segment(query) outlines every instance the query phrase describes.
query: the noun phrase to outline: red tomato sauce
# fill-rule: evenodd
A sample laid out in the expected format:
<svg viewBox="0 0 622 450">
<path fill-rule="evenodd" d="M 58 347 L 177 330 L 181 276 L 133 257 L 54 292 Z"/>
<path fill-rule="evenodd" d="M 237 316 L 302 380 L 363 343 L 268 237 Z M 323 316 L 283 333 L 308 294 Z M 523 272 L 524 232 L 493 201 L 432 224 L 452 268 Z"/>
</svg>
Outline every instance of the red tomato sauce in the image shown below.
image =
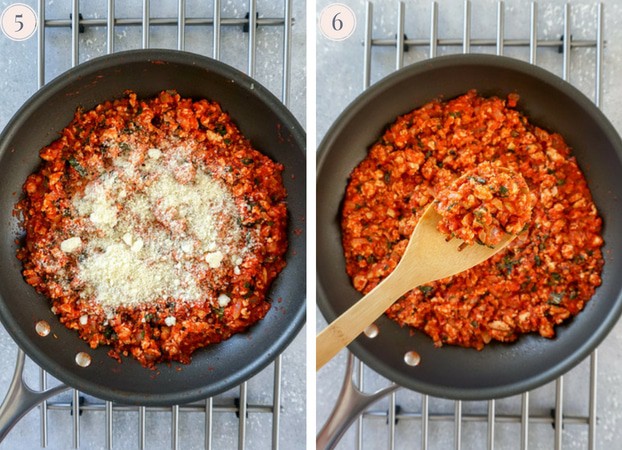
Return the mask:
<svg viewBox="0 0 622 450">
<path fill-rule="evenodd" d="M 24 280 L 51 300 L 51 307 L 65 326 L 74 330 L 93 348 L 108 344 L 111 357 L 132 356 L 148 368 L 165 361 L 189 362 L 195 349 L 225 340 L 263 318 L 270 308 L 267 289 L 285 265 L 287 214 L 281 166 L 255 149 L 216 102 L 183 98 L 174 91 L 164 91 L 153 99 L 140 99 L 131 91 L 122 99 L 105 102 L 88 111 L 78 110 L 72 122 L 61 132 L 61 137 L 39 152 L 43 163 L 23 184 L 24 197 L 15 207 L 25 234 L 17 254 L 23 265 Z M 132 291 L 113 295 L 120 286 L 132 287 Z M 195 194 L 200 184 L 210 188 Z M 211 238 L 210 248 L 200 231 Z M 104 303 L 103 290 L 112 292 Z M 175 280 L 167 266 L 181 277 Z"/>
<path fill-rule="evenodd" d="M 418 219 L 427 205 L 460 176 L 487 161 L 521 175 L 535 198 L 530 219 L 508 247 L 485 262 L 461 274 L 416 288 L 400 299 L 385 313 L 400 325 L 423 331 L 431 337 L 436 345 L 450 344 L 480 349 L 493 340 L 511 343 L 523 333 L 536 332 L 547 338 L 555 337 L 554 327 L 580 312 L 601 282 L 603 240 L 601 234 L 602 223 L 584 177 L 562 136 L 535 126 L 515 108 L 519 99 L 516 94 L 510 94 L 507 99 L 484 98 L 472 91 L 449 101 L 434 101 L 398 118 L 370 149 L 368 155 L 350 174 L 342 210 L 342 238 L 347 272 L 357 290 L 366 294 L 391 272 L 399 262 Z"/>
</svg>

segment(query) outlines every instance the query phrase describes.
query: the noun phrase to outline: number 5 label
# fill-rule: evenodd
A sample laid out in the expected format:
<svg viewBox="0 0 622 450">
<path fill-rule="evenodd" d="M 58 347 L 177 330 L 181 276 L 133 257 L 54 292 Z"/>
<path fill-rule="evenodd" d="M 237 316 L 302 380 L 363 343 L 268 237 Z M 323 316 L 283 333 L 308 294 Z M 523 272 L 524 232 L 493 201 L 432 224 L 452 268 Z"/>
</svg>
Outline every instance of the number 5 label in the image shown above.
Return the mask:
<svg viewBox="0 0 622 450">
<path fill-rule="evenodd" d="M 33 9 L 27 5 L 19 3 L 11 4 L 4 10 L 0 19 L 0 25 L 3 33 L 9 38 L 16 41 L 21 41 L 30 38 L 34 33 L 37 26 L 37 16 Z"/>
<path fill-rule="evenodd" d="M 351 36 L 356 27 L 356 18 L 354 13 L 351 8 L 343 4 L 335 3 L 324 8 L 320 13 L 319 26 L 321 32 L 326 38 L 337 41 L 344 40 Z"/>
</svg>

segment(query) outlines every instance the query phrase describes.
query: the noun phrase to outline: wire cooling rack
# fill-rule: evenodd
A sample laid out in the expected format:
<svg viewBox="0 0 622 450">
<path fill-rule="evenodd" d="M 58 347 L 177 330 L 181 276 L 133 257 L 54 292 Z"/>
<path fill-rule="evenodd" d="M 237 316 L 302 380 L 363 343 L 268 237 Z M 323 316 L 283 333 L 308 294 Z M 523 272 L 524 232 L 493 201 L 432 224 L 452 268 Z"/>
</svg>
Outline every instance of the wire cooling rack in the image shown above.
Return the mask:
<svg viewBox="0 0 622 450">
<path fill-rule="evenodd" d="M 256 0 L 225 1 L 214 0 L 208 5 L 183 0 L 162 3 L 146 0 L 129 2 L 74 0 L 66 1 L 38 0 L 33 8 L 38 18 L 36 61 L 31 70 L 36 70 L 38 88 L 65 69 L 59 69 L 56 61 L 70 59 L 67 69 L 95 56 L 130 48 L 162 47 L 189 50 L 227 62 L 250 75 L 268 83 L 268 87 L 289 107 L 291 93 L 293 1 L 265 2 L 262 8 L 274 16 L 264 16 Z M 221 395 L 191 404 L 168 407 L 140 407 L 123 405 L 101 400 L 72 389 L 38 404 L 39 426 L 27 432 L 39 435 L 40 447 L 71 448 L 186 448 L 189 444 L 194 448 L 267 448 L 278 449 L 281 441 L 297 443 L 295 439 L 284 437 L 281 423 L 286 407 L 283 403 L 283 396 L 304 396 L 304 388 L 293 394 L 284 387 L 282 370 L 284 357 L 278 356 L 272 364 L 256 377 Z M 41 368 L 29 367 L 30 362 L 19 349 L 12 387 L 8 395 L 23 388 L 23 378 L 30 374 L 30 388 L 43 391 L 59 383 Z M 289 412 L 300 416 L 287 422 L 297 426 L 296 431 L 304 434 L 304 410 L 292 407 Z M 4 442 L 12 448 L 22 448 L 31 444 Z M 270 60 L 258 63 L 258 53 Z M 61 437 L 53 442 L 49 437 L 54 426 L 54 437 Z M 22 65 L 32 64 L 24 58 Z"/>
<path fill-rule="evenodd" d="M 582 82 L 581 89 L 591 95 L 596 105 L 601 107 L 604 40 L 603 36 L 604 8 L 600 2 L 589 7 L 589 14 L 581 14 L 582 30 L 573 29 L 573 6 L 565 3 L 552 16 L 548 10 L 547 21 L 561 24 L 560 34 L 553 36 L 539 29 L 539 15 L 546 6 L 531 2 L 513 3 L 511 12 L 504 1 L 486 2 L 485 9 L 493 6 L 495 11 L 486 11 L 487 24 L 479 32 L 486 33 L 484 38 L 472 37 L 473 6 L 471 1 L 453 2 L 384 2 L 378 1 L 364 4 L 361 89 L 365 90 L 375 81 L 413 62 L 443 54 L 472 51 L 514 56 L 545 67 L 569 82 Z M 475 449 L 514 448 L 527 449 L 596 448 L 598 425 L 597 391 L 598 356 L 597 349 L 582 364 L 581 392 L 575 391 L 576 381 L 571 379 L 572 393 L 565 386 L 566 375 L 535 392 L 526 392 L 514 398 L 481 402 L 453 401 L 439 399 L 402 389 L 389 394 L 388 398 L 364 412 L 337 448 L 422 448 L 471 448 Z M 370 392 L 389 383 L 356 359 L 353 372 L 346 374 L 362 392 Z M 461 35 L 446 37 L 449 15 L 462 17 Z M 578 80 L 570 79 L 571 62 L 587 75 Z M 576 414 L 577 397 L 582 405 L 582 413 Z M 570 408 L 565 394 L 574 399 Z M 590 36 L 579 36 L 585 29 L 589 30 Z M 593 83 L 585 87 L 585 78 Z M 543 435 L 548 437 L 544 442 L 538 439 Z M 422 17 L 428 17 L 427 26 Z M 376 5 L 381 13 L 375 14 Z M 569 440 L 568 429 L 573 431 Z"/>
</svg>

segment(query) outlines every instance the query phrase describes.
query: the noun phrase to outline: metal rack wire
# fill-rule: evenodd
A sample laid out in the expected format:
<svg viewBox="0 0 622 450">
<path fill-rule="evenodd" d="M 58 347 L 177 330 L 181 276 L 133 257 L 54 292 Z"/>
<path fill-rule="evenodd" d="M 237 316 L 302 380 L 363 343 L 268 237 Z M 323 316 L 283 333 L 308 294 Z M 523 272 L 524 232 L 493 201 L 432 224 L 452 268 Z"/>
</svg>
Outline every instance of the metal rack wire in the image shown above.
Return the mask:
<svg viewBox="0 0 622 450">
<path fill-rule="evenodd" d="M 221 60 L 221 32 L 224 27 L 238 27 L 240 38 L 248 41 L 246 72 L 251 78 L 255 75 L 257 39 L 258 30 L 263 27 L 280 27 L 282 31 L 281 41 L 277 43 L 282 54 L 281 100 L 288 106 L 290 94 L 290 84 L 293 16 L 291 0 L 283 0 L 282 16 L 273 18 L 262 17 L 257 13 L 257 0 L 248 0 L 242 7 L 247 9 L 246 17 L 222 17 L 221 0 L 213 0 L 212 17 L 186 17 L 186 0 L 177 0 L 177 17 L 152 17 L 150 10 L 150 0 L 142 0 L 142 16 L 133 18 L 119 18 L 115 16 L 115 0 L 107 0 L 105 18 L 89 17 L 88 11 L 81 11 L 79 0 L 71 0 L 71 15 L 64 18 L 47 18 L 46 13 L 46 1 L 37 0 L 38 27 L 37 32 L 37 77 L 39 89 L 46 83 L 46 31 L 52 28 L 66 28 L 70 38 L 71 66 L 77 65 L 80 60 L 81 33 L 91 27 L 106 27 L 105 53 L 115 52 L 115 27 L 124 26 L 142 27 L 140 47 L 150 48 L 150 30 L 154 27 L 177 27 L 176 48 L 184 51 L 186 42 L 186 27 L 211 27 L 213 43 L 211 57 Z M 79 448 L 81 441 L 81 423 L 86 415 L 99 412 L 104 414 L 105 448 L 113 449 L 113 415 L 137 411 L 138 448 L 143 449 L 147 447 L 147 414 L 155 412 L 170 412 L 171 448 L 178 449 L 180 442 L 180 416 L 191 413 L 204 415 L 204 448 L 211 449 L 213 445 L 215 415 L 237 415 L 237 448 L 245 449 L 248 439 L 248 421 L 250 416 L 265 418 L 267 428 L 271 427 L 271 448 L 278 449 L 281 430 L 282 391 L 282 356 L 278 357 L 264 372 L 272 372 L 272 385 L 265 389 L 271 396 L 271 402 L 249 403 L 249 382 L 244 382 L 237 389 L 236 399 L 218 396 L 199 402 L 167 408 L 128 406 L 88 397 L 73 388 L 68 401 L 66 396 L 57 396 L 41 403 L 38 408 L 40 417 L 40 445 L 46 448 L 49 444 L 49 412 L 56 411 L 71 413 L 71 440 L 73 448 Z M 39 367 L 38 388 L 42 391 L 48 389 L 49 375 Z M 21 380 L 25 357 L 23 352 L 19 349 L 15 377 Z"/>
<path fill-rule="evenodd" d="M 443 411 L 434 411 L 430 404 L 432 397 L 404 390 L 391 393 L 387 410 L 371 409 L 360 415 L 356 424 L 356 449 L 364 448 L 364 430 L 369 421 L 386 421 L 387 447 L 394 450 L 398 436 L 396 429 L 397 421 L 408 421 L 420 424 L 421 442 L 420 448 L 426 450 L 431 444 L 430 423 L 453 423 L 453 447 L 457 450 L 461 449 L 463 441 L 463 424 L 473 422 L 486 424 L 487 448 L 491 450 L 495 448 L 496 425 L 502 423 L 515 423 L 520 425 L 520 449 L 529 449 L 529 429 L 532 424 L 549 423 L 554 436 L 554 449 L 563 448 L 563 430 L 566 425 L 587 427 L 586 447 L 593 450 L 596 446 L 597 420 L 597 387 L 598 355 L 596 349 L 589 358 L 589 372 L 587 413 L 583 415 L 567 415 L 564 410 L 564 375 L 554 381 L 555 397 L 550 414 L 530 414 L 530 391 L 520 395 L 520 410 L 509 414 L 497 414 L 497 400 L 488 400 L 486 413 L 463 413 L 465 405 L 470 402 L 454 401 L 453 414 Z M 496 55 L 503 55 L 507 47 L 523 47 L 529 50 L 529 63 L 538 64 L 538 50 L 544 48 L 557 48 L 561 54 L 561 73 L 564 80 L 569 80 L 571 57 L 576 49 L 594 49 L 596 53 L 594 71 L 594 103 L 601 107 L 603 55 L 603 4 L 595 4 L 594 31 L 595 35 L 592 39 L 576 40 L 572 37 L 572 11 L 570 3 L 563 6 L 563 34 L 554 39 L 541 39 L 538 33 L 538 3 L 530 2 L 528 10 L 530 27 L 524 39 L 509 39 L 505 37 L 506 7 L 503 1 L 497 2 L 496 23 L 488 28 L 496 31 L 494 38 L 477 39 L 471 38 L 471 24 L 472 20 L 471 1 L 465 0 L 463 4 L 463 25 L 461 38 L 444 38 L 439 36 L 439 2 L 433 1 L 430 5 L 430 31 L 428 37 L 408 39 L 405 28 L 406 6 L 404 2 L 396 2 L 396 28 L 394 37 L 373 37 L 374 23 L 373 2 L 366 2 L 364 26 L 363 91 L 370 86 L 372 71 L 372 52 L 374 48 L 387 47 L 395 49 L 395 71 L 404 66 L 404 54 L 411 47 L 427 47 L 429 59 L 437 56 L 438 49 L 444 47 L 461 47 L 463 53 L 468 53 L 475 47 L 494 47 Z M 359 389 L 364 392 L 366 367 L 357 360 L 354 369 Z M 420 407 L 409 411 L 398 404 L 398 394 L 404 403 L 406 396 L 410 397 L 409 405 L 420 400 Z M 420 10 L 413 9 L 413 14 L 422 14 Z M 407 30 L 415 36 L 418 30 Z M 481 442 L 477 448 L 484 448 Z"/>
</svg>

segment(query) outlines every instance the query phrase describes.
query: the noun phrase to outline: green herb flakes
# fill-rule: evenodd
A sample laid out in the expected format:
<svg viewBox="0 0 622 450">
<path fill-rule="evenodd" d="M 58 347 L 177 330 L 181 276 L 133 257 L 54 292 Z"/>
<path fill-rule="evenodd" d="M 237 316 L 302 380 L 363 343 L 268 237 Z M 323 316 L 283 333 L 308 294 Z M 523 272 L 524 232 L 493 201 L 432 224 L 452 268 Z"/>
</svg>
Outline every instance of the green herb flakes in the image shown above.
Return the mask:
<svg viewBox="0 0 622 450">
<path fill-rule="evenodd" d="M 77 171 L 79 175 L 84 177 L 88 174 L 87 170 L 72 156 L 67 161 L 71 167 L 72 167 Z"/>
</svg>

